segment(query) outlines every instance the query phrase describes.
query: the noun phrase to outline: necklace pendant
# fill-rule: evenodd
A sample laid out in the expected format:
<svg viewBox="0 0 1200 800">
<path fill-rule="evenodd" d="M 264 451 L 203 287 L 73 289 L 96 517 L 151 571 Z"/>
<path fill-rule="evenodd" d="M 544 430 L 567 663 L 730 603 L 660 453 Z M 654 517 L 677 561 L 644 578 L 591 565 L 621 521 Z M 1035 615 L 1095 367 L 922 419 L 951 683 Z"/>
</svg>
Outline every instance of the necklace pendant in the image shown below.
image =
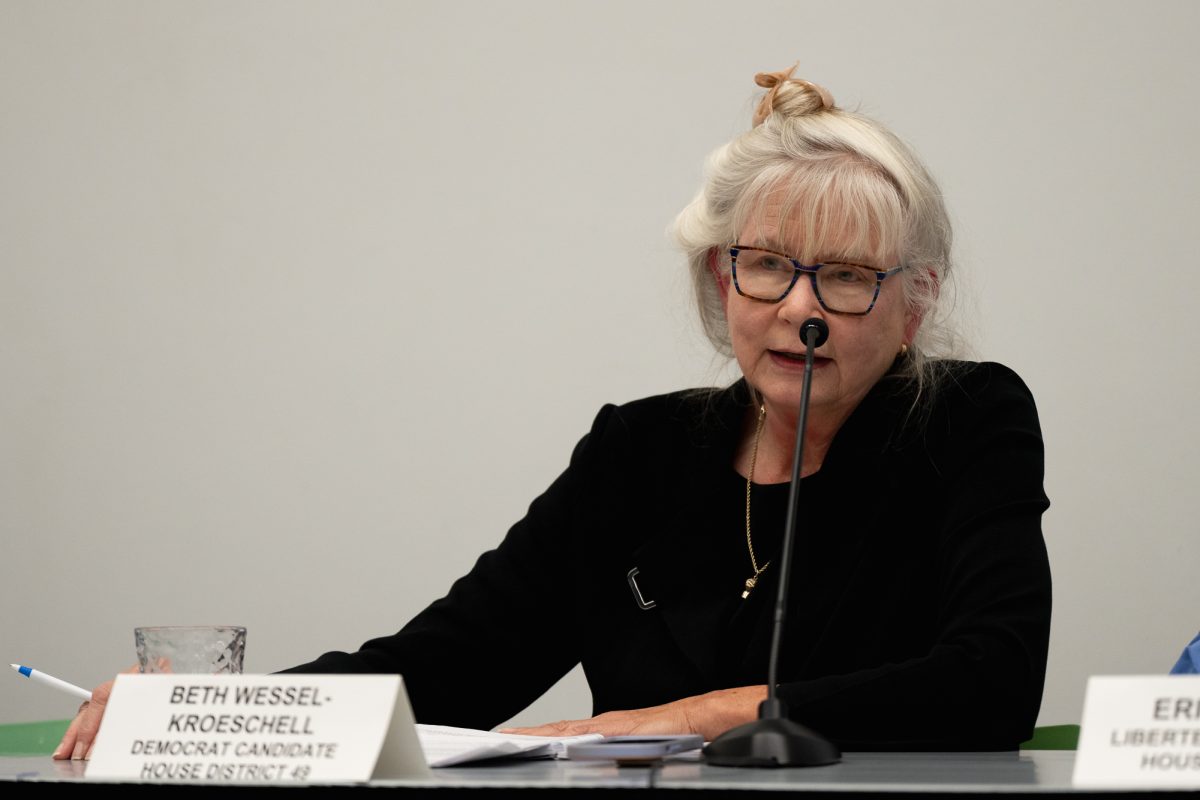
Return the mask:
<svg viewBox="0 0 1200 800">
<path fill-rule="evenodd" d="M 742 599 L 748 598 L 751 590 L 756 586 L 757 576 L 753 576 L 745 581 L 746 588 L 741 595 Z"/>
</svg>

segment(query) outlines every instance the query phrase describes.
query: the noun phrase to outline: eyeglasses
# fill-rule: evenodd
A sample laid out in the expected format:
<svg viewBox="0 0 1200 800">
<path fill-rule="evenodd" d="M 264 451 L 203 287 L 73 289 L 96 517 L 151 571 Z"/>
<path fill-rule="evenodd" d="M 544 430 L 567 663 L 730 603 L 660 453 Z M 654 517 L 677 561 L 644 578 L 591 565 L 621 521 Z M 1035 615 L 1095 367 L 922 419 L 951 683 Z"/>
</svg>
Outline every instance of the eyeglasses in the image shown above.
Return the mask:
<svg viewBox="0 0 1200 800">
<path fill-rule="evenodd" d="M 883 280 L 905 269 L 902 265 L 882 271 L 872 267 L 849 263 L 832 263 L 805 265 L 798 260 L 774 251 L 735 245 L 729 249 L 731 259 L 733 283 L 739 295 L 761 302 L 777 303 L 783 300 L 793 288 L 802 273 L 808 275 L 815 295 L 824 310 L 832 313 L 863 316 L 874 308 Z"/>
</svg>

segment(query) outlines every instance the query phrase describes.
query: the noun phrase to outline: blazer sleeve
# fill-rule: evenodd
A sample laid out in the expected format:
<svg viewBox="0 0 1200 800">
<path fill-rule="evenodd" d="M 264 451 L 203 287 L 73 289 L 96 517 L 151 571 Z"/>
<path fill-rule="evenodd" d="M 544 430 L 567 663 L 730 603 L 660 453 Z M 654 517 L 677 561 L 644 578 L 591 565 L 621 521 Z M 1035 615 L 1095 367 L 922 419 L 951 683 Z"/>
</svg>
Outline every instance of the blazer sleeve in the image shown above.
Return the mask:
<svg viewBox="0 0 1200 800">
<path fill-rule="evenodd" d="M 1051 579 L 1040 519 L 1049 503 L 1043 491 L 1043 445 L 1033 397 L 1017 376 L 1002 366 L 984 364 L 944 391 L 950 398 L 946 414 L 933 419 L 927 438 L 944 442 L 935 467 L 942 477 L 941 486 L 913 486 L 908 501 L 940 507 L 929 517 L 936 522 L 938 616 L 936 642 L 925 656 L 883 663 L 873 668 L 780 685 L 778 691 L 794 719 L 823 733 L 849 750 L 1013 749 L 1030 736 L 1040 707 L 1050 627 Z"/>
<path fill-rule="evenodd" d="M 525 517 L 513 526 L 498 547 L 481 555 L 469 573 L 455 582 L 447 595 L 425 609 L 394 635 L 369 640 L 355 653 L 329 652 L 310 663 L 287 669 L 286 673 L 401 673 L 418 722 L 488 729 L 512 717 L 544 692 L 580 661 L 580 628 L 569 619 L 576 602 L 572 578 L 579 553 L 575 522 L 580 491 L 596 478 L 603 455 L 603 441 L 616 407 L 609 405 L 600 410 L 590 433 L 577 444 L 567 469 L 530 506 Z"/>
</svg>

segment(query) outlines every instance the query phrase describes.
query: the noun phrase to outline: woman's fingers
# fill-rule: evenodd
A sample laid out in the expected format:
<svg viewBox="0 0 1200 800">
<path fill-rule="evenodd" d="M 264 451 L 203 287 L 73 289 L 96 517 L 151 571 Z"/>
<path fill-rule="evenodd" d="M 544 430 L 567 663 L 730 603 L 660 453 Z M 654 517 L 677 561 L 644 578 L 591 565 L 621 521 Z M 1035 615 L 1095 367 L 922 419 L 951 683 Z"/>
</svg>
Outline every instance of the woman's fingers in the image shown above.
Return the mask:
<svg viewBox="0 0 1200 800">
<path fill-rule="evenodd" d="M 633 710 L 608 712 L 589 719 L 561 721 L 533 727 L 502 729 L 501 733 L 559 737 L 575 736 L 590 733 L 598 733 L 606 736 L 676 734 L 691 732 L 686 720 L 674 703 L 662 706 Z"/>
<path fill-rule="evenodd" d="M 698 733 L 710 740 L 731 728 L 757 718 L 758 706 L 767 694 L 765 686 L 760 685 L 713 691 L 702 695 L 684 698 L 663 705 L 639 709 L 606 712 L 589 719 L 561 721 L 541 726 L 503 729 L 501 733 L 564 737 L 596 732 L 608 736 L 631 735 L 667 735 Z"/>
<path fill-rule="evenodd" d="M 76 716 L 72 721 L 59 744 L 53 752 L 53 758 L 62 760 L 69 758 L 75 760 L 89 758 L 97 734 L 99 730 L 114 683 L 109 681 L 93 689 L 91 700 L 82 704 Z M 135 665 L 122 674 L 139 673 L 139 667 Z"/>
<path fill-rule="evenodd" d="M 88 706 L 88 702 L 84 702 L 80 707 L 76 715 L 69 725 L 60 742 L 52 754 L 52 758 L 62 760 L 67 759 L 72 757 L 78 729 L 84 712 Z"/>
<path fill-rule="evenodd" d="M 112 683 L 110 682 L 95 688 L 92 693 L 92 700 L 83 703 L 52 755 L 54 759 L 71 759 L 76 760 L 85 758 L 99 728 Z"/>
<path fill-rule="evenodd" d="M 86 703 L 77 719 L 78 723 L 75 740 L 72 750 L 71 758 L 76 760 L 86 758 L 90 751 L 100 727 L 113 684 L 111 681 L 94 688 L 92 695 L 92 700 Z"/>
<path fill-rule="evenodd" d="M 565 720 L 532 727 L 510 728 L 501 729 L 500 733 L 524 735 L 559 737 L 571 736 L 594 732 L 601 732 L 596 728 L 594 718 L 584 720 Z"/>
</svg>

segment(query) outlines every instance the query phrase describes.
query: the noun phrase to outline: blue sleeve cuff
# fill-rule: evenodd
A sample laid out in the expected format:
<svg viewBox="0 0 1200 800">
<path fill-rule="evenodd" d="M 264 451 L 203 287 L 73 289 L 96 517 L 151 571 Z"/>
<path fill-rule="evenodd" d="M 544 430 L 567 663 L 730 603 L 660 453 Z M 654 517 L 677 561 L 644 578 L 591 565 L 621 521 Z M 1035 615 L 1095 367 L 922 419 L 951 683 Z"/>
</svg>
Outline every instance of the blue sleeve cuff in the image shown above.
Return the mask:
<svg viewBox="0 0 1200 800">
<path fill-rule="evenodd" d="M 1174 667 L 1171 669 L 1170 674 L 1197 674 L 1200 670 L 1200 635 L 1197 635 L 1186 647 Z"/>
</svg>

